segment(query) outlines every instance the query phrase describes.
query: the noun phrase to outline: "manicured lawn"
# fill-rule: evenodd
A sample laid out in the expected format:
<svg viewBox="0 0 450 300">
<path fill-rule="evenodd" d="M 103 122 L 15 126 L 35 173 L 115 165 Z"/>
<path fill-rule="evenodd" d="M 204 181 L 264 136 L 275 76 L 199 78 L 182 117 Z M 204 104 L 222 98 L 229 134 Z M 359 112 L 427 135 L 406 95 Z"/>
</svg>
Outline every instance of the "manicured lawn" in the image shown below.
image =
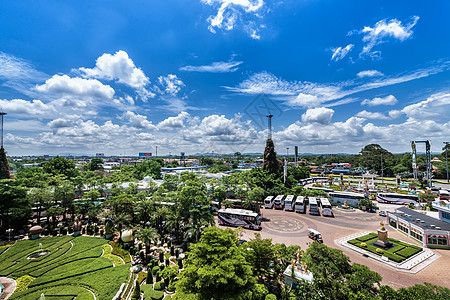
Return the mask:
<svg viewBox="0 0 450 300">
<path fill-rule="evenodd" d="M 24 290 L 16 290 L 9 299 L 38 299 L 42 293 L 52 299 L 82 299 L 89 300 L 94 299 L 93 292 L 98 299 L 111 299 L 117 292 L 120 286 L 126 279 L 129 272 L 129 264 L 123 264 L 119 257 L 110 254 L 111 248 L 107 245 L 107 240 L 93 237 L 78 237 L 66 236 L 62 237 L 53 237 L 22 241 L 17 242 L 6 251 L 0 254 L 0 276 L 7 276 L 21 281 Z M 43 250 L 49 251 L 48 255 L 35 259 L 28 259 L 28 256 L 39 249 L 41 244 Z M 103 247 L 107 250 L 104 255 Z"/>
<path fill-rule="evenodd" d="M 368 234 L 348 241 L 348 243 L 358 247 L 365 250 L 369 251 L 380 256 L 382 255 L 386 257 L 395 262 L 399 263 L 418 253 L 423 250 L 421 247 L 402 242 L 395 239 L 389 238 L 388 240 L 397 246 L 381 252 L 377 251 L 378 247 L 371 245 L 371 243 L 378 241 L 378 235 L 375 233 L 370 233 Z"/>
</svg>

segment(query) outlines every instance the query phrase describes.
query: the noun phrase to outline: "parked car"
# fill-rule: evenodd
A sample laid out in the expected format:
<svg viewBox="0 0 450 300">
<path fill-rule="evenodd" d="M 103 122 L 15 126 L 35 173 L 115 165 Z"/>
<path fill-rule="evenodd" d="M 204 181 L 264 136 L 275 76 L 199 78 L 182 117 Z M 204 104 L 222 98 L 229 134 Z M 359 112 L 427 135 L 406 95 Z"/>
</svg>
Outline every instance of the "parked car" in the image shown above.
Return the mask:
<svg viewBox="0 0 450 300">
<path fill-rule="evenodd" d="M 379 211 L 379 216 L 386 217 L 387 213 L 386 215 L 386 211 Z"/>
<path fill-rule="evenodd" d="M 309 227 L 308 232 L 308 237 L 316 241 L 323 243 L 323 241 L 321 233 L 313 229 L 310 229 Z"/>
</svg>

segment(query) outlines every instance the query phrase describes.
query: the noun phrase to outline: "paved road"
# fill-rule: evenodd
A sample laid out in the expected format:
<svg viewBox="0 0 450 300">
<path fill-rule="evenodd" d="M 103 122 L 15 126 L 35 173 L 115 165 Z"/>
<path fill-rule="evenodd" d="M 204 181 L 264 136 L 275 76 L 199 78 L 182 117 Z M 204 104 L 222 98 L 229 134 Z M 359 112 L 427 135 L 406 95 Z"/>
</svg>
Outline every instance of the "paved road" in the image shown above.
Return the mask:
<svg viewBox="0 0 450 300">
<path fill-rule="evenodd" d="M 343 250 L 346 255 L 349 256 L 352 262 L 366 265 L 371 269 L 379 273 L 383 278 L 382 283 L 389 285 L 396 289 L 426 282 L 432 283 L 450 288 L 450 277 L 448 277 L 448 270 L 450 270 L 450 250 L 434 250 L 443 256 L 416 274 L 411 274 L 397 271 L 363 256 L 346 248 L 336 245 L 333 240 L 363 231 L 375 231 L 379 226 L 380 221 L 385 219 L 373 213 L 368 213 L 357 210 L 353 211 L 345 211 L 334 209 L 335 218 L 329 218 L 321 216 L 314 216 L 307 214 L 298 214 L 294 212 L 289 212 L 267 209 L 263 209 L 264 218 L 268 220 L 262 223 L 263 227 L 261 234 L 263 238 L 270 238 L 275 243 L 280 243 L 300 245 L 305 250 L 311 241 L 307 236 L 307 229 L 312 228 L 321 232 L 324 238 L 324 242 L 327 246 Z M 386 226 L 391 237 L 415 244 L 417 243 L 396 231 L 388 226 Z M 243 237 L 244 239 L 248 240 L 254 236 L 254 231 L 246 230 Z"/>
</svg>

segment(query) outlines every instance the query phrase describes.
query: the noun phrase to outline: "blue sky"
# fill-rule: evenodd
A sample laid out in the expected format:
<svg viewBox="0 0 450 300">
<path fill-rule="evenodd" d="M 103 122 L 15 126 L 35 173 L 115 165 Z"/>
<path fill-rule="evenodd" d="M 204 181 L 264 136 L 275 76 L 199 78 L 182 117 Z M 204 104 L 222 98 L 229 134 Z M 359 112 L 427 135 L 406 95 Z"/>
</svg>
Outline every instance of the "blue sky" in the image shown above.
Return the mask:
<svg viewBox="0 0 450 300">
<path fill-rule="evenodd" d="M 264 115 L 273 114 L 273 136 L 277 151 L 282 154 L 298 145 L 301 152 L 324 153 L 358 153 L 365 144 L 377 143 L 392 152 L 410 151 L 410 140 L 431 139 L 433 151 L 440 151 L 443 140 L 448 142 L 450 129 L 450 42 L 449 1 L 318 1 L 210 0 L 168 1 L 1 1 L 0 6 L 0 107 L 7 113 L 5 125 L 5 147 L 10 155 L 73 153 L 77 154 L 136 155 L 140 152 L 154 152 L 158 145 L 158 154 L 205 153 L 262 152 L 267 134 Z"/>
</svg>

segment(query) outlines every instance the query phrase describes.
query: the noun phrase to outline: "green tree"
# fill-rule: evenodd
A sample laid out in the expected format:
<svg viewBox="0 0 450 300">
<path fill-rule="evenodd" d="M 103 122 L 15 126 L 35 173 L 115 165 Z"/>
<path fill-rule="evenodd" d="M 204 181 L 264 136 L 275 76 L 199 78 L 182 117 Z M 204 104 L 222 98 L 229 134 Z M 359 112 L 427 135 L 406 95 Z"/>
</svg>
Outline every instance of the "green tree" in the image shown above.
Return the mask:
<svg viewBox="0 0 450 300">
<path fill-rule="evenodd" d="M 381 174 L 381 163 L 383 160 L 383 168 L 386 174 L 388 173 L 388 169 L 385 164 L 385 160 L 392 159 L 393 154 L 388 151 L 384 149 L 378 144 L 371 144 L 365 146 L 360 152 L 359 163 L 370 170 L 375 170 Z"/>
<path fill-rule="evenodd" d="M 268 171 L 270 172 L 268 173 L 278 173 L 278 172 L 280 168 L 280 164 L 278 160 L 277 159 L 276 153 L 274 148 L 274 144 L 272 140 L 267 138 L 266 145 L 263 156 L 263 162 L 262 169 Z"/>
<path fill-rule="evenodd" d="M 50 160 L 43 165 L 43 168 L 45 172 L 50 174 L 57 175 L 61 174 L 65 176 L 69 179 L 73 179 L 79 175 L 79 170 L 75 168 L 75 164 L 74 162 L 58 156 L 51 160 Z"/>
<path fill-rule="evenodd" d="M 31 189 L 27 196 L 30 201 L 37 210 L 37 223 L 41 225 L 41 222 L 42 212 L 48 209 L 52 206 L 52 194 L 49 188 L 45 187 L 46 188 L 35 188 Z"/>
<path fill-rule="evenodd" d="M 148 227 L 139 227 L 136 232 L 136 237 L 145 244 L 145 251 L 147 259 L 150 251 L 150 246 L 153 240 L 154 241 L 156 242 L 159 237 L 159 235 L 156 229 L 151 227 L 147 228 Z"/>
<path fill-rule="evenodd" d="M 85 170 L 94 171 L 99 170 L 103 170 L 103 160 L 100 158 L 92 158 L 90 162 L 83 166 Z"/>
<path fill-rule="evenodd" d="M 0 180 L 3 179 L 9 179 L 11 178 L 10 173 L 9 163 L 7 158 L 5 149 L 4 149 L 2 145 L 0 148 Z"/>
<path fill-rule="evenodd" d="M 268 277 L 271 273 L 271 267 L 276 259 L 276 254 L 274 246 L 271 239 L 262 239 L 260 233 L 255 233 L 254 238 L 240 246 L 243 248 L 243 253 L 245 257 L 247 262 L 249 262 L 253 269 L 254 274 L 259 277 L 260 281 L 263 281 L 263 277 Z"/>
<path fill-rule="evenodd" d="M 251 267 L 245 259 L 240 248 L 237 245 L 238 241 L 236 233 L 230 229 L 223 230 L 215 227 L 211 227 L 204 230 L 199 242 L 191 246 L 188 258 L 186 262 L 185 269 L 181 274 L 177 286 L 177 294 L 180 293 L 182 297 L 189 294 L 200 300 L 207 299 L 250 299 L 253 290 L 255 286 L 255 279 L 252 273 Z"/>
<path fill-rule="evenodd" d="M 14 180 L 8 179 L 0 180 L 0 231 L 4 233 L 7 228 L 19 229 L 28 223 L 28 219 L 32 216 L 31 202 L 27 196 L 27 191 L 25 188 L 18 186 Z"/>
</svg>

